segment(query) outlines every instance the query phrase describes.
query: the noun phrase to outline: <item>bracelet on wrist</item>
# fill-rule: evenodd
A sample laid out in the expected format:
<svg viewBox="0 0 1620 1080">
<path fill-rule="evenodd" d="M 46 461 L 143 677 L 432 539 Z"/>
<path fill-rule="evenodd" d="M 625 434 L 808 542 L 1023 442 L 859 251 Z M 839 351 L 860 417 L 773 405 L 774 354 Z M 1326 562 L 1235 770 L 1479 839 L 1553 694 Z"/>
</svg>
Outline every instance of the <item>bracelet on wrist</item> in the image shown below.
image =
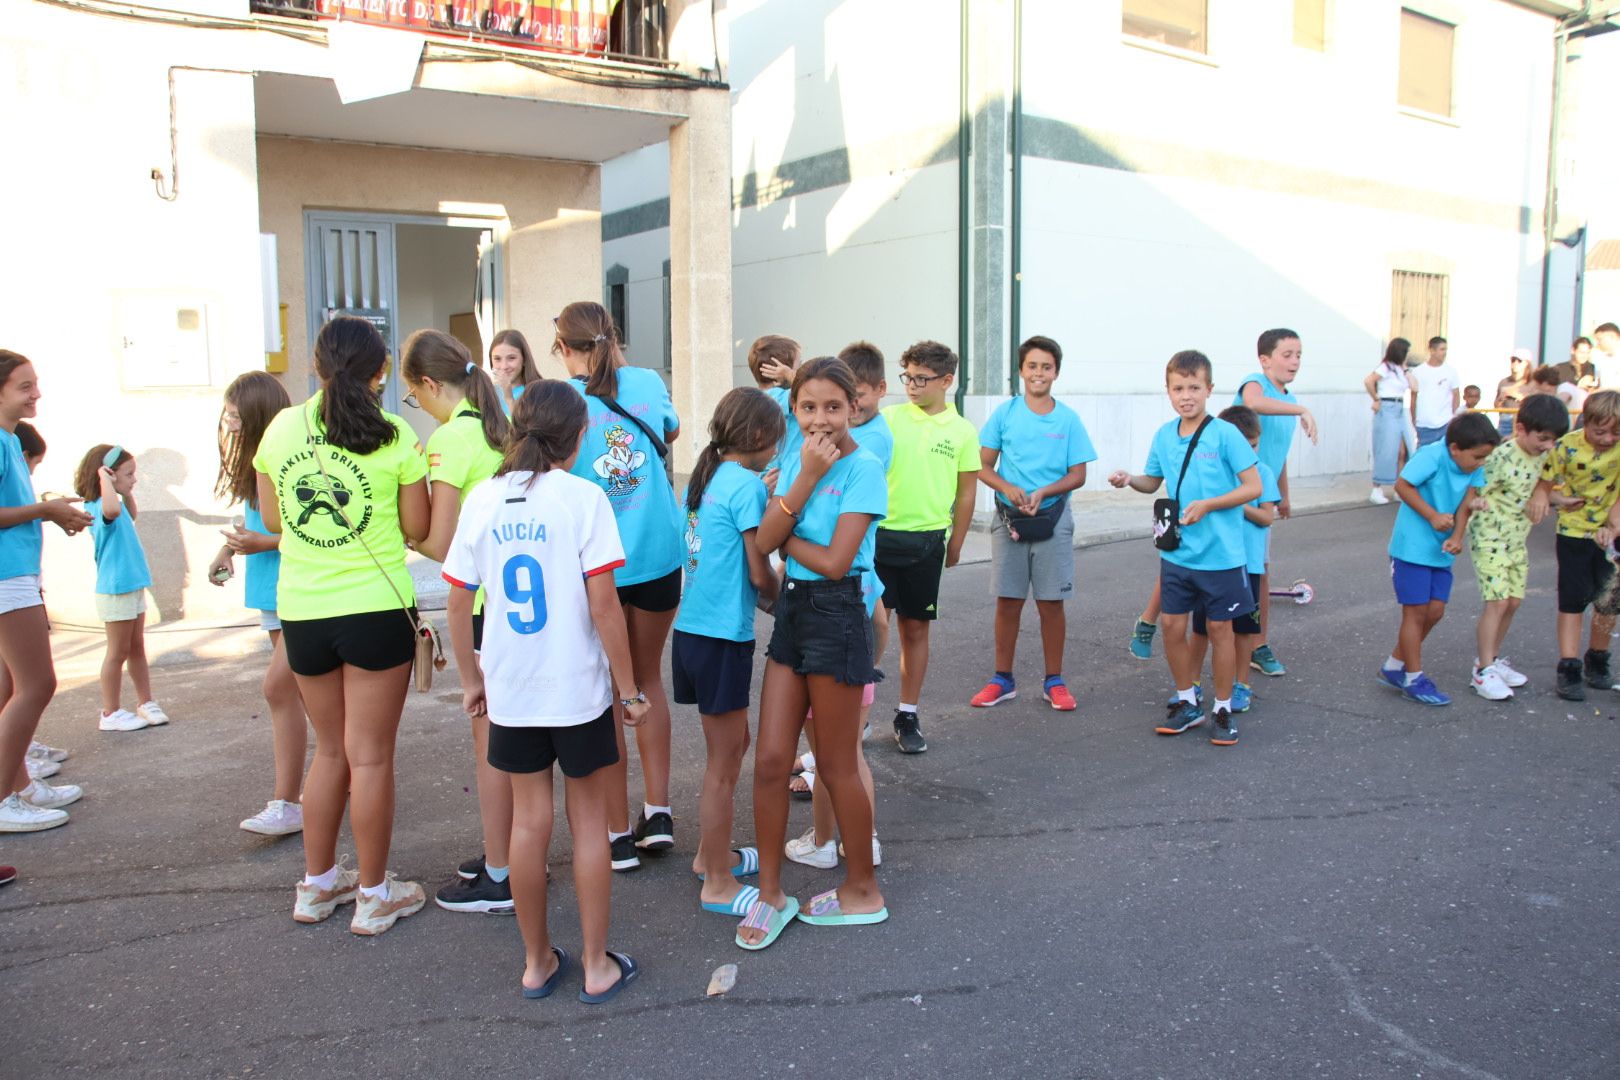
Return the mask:
<svg viewBox="0 0 1620 1080">
<path fill-rule="evenodd" d="M 777 501 L 780 508 L 789 516 L 795 520 L 799 520 L 800 514 L 791 509 L 787 504 L 784 497 L 778 497 Z"/>
</svg>

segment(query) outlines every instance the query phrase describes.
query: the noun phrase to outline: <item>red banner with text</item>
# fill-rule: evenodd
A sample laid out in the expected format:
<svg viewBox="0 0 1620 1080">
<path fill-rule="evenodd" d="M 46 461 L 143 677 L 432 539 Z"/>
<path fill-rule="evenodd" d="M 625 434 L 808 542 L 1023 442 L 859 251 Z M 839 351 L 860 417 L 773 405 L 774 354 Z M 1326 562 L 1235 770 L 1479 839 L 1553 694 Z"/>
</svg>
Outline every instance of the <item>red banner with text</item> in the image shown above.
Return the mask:
<svg viewBox="0 0 1620 1080">
<path fill-rule="evenodd" d="M 479 0 L 475 2 L 452 2 L 448 0 L 318 0 L 320 18 L 338 18 L 443 34 L 467 33 L 522 47 L 599 55 L 606 53 L 609 43 L 608 3 L 543 4 L 526 0 Z"/>
</svg>

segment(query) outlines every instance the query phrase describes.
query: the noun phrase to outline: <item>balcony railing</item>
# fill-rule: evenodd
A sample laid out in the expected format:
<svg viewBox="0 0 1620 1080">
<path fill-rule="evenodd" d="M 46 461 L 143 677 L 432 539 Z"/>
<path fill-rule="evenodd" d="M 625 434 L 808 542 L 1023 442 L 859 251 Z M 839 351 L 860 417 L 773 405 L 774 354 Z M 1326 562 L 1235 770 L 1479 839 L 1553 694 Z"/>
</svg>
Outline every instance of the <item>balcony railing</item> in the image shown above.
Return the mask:
<svg viewBox="0 0 1620 1080">
<path fill-rule="evenodd" d="M 666 0 L 249 0 L 253 14 L 324 20 L 344 19 L 465 40 L 470 39 L 554 53 L 669 68 Z"/>
</svg>

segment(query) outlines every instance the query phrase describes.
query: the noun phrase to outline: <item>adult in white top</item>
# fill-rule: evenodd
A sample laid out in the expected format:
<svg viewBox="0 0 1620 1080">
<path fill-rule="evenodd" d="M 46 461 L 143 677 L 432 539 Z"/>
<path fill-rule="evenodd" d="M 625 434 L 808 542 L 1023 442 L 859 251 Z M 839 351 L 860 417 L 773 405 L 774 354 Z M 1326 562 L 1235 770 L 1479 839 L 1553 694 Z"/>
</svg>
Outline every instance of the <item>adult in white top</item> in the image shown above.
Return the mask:
<svg viewBox="0 0 1620 1080">
<path fill-rule="evenodd" d="M 1406 365 L 1410 344 L 1405 338 L 1391 339 L 1380 365 L 1364 379 L 1363 385 L 1370 396 L 1373 413 L 1373 484 L 1369 501 L 1377 505 L 1387 504 L 1391 499 L 1383 489 L 1394 485 L 1404 461 L 1416 448 L 1416 440 L 1407 413 L 1407 397 L 1410 391 L 1410 380 Z"/>
<path fill-rule="evenodd" d="M 1428 346 L 1429 355 L 1426 363 L 1409 371 L 1412 415 L 1416 428 L 1418 447 L 1443 439 L 1446 428 L 1458 409 L 1461 399 L 1462 382 L 1457 370 L 1446 362 L 1447 343 L 1445 338 L 1436 336 L 1430 339 Z"/>
<path fill-rule="evenodd" d="M 1606 322 L 1596 327 L 1592 335 L 1594 348 L 1590 355 L 1592 361 L 1595 366 L 1600 386 L 1606 389 L 1620 389 L 1620 329 L 1612 322 Z"/>
</svg>

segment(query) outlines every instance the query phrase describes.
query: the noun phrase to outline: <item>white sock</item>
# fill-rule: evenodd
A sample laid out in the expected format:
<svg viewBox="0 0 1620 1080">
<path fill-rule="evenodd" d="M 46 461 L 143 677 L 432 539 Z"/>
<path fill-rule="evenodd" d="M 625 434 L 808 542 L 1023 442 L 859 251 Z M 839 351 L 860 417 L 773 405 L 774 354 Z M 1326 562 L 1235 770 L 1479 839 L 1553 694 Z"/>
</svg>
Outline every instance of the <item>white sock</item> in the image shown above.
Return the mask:
<svg viewBox="0 0 1620 1080">
<path fill-rule="evenodd" d="M 610 844 L 614 841 L 624 837 L 631 836 L 632 832 L 628 830 L 616 832 L 610 830 L 609 835 Z"/>
<path fill-rule="evenodd" d="M 916 713 L 919 707 L 915 704 L 899 703 L 897 707 L 898 711 L 905 712 Z"/>
<path fill-rule="evenodd" d="M 1178 690 L 1177 695 L 1179 700 L 1186 703 L 1196 705 L 1197 701 L 1197 691 L 1195 686 L 1184 690 Z"/>
<path fill-rule="evenodd" d="M 1404 683 L 1408 686 L 1412 685 L 1424 673 L 1420 670 L 1407 672 Z"/>
<path fill-rule="evenodd" d="M 340 869 L 335 865 L 321 875 L 305 875 L 304 884 L 313 886 L 323 891 L 330 890 L 335 884 Z"/>
<path fill-rule="evenodd" d="M 1384 670 L 1391 671 L 1396 671 L 1404 669 L 1404 663 L 1391 655 L 1383 664 Z"/>
<path fill-rule="evenodd" d="M 1230 714 L 1231 710 L 1231 703 L 1230 699 L 1219 699 L 1217 698 L 1214 705 L 1215 710 L 1217 713 L 1223 710 Z"/>
<path fill-rule="evenodd" d="M 672 809 L 668 806 L 655 806 L 651 804 L 644 803 L 644 814 L 645 818 L 650 820 L 656 813 L 662 813 L 672 817 Z"/>
<path fill-rule="evenodd" d="M 360 891 L 361 895 L 367 898 L 374 899 L 382 899 L 386 898 L 388 890 L 388 885 L 386 877 L 383 882 L 375 886 L 361 886 Z"/>
<path fill-rule="evenodd" d="M 491 866 L 486 863 L 485 872 L 494 883 L 503 883 L 508 879 L 509 873 L 509 867 L 499 867 Z"/>
</svg>

